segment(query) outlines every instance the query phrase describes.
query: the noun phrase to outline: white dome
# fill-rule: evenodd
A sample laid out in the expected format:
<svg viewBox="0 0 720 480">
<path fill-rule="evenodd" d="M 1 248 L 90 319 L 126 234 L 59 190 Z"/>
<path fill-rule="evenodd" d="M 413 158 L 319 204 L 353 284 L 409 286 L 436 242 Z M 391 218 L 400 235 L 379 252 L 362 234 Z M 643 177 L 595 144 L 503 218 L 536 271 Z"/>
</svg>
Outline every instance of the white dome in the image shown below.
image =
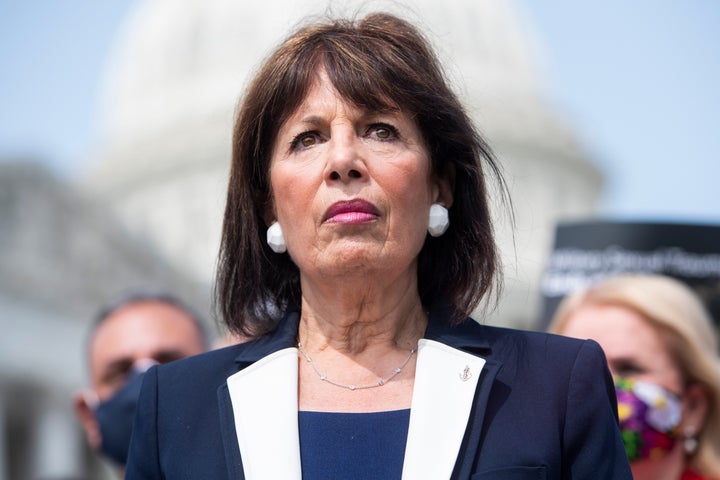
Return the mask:
<svg viewBox="0 0 720 480">
<path fill-rule="evenodd" d="M 231 0 L 141 0 L 119 36 L 106 78 L 101 119 L 104 141 L 115 144 L 139 141 L 172 128 L 179 122 L 210 117 L 222 112 L 228 116 L 242 91 L 248 74 L 293 26 L 308 15 L 322 13 L 328 8 L 325 0 L 293 0 L 254 2 Z M 527 26 L 519 24 L 507 1 L 445 0 L 441 5 L 435 0 L 416 1 L 411 8 L 384 2 L 331 2 L 329 11 L 340 14 L 356 12 L 360 3 L 364 12 L 381 9 L 394 11 L 419 24 L 438 48 L 441 58 L 447 61 L 451 76 L 472 96 L 486 94 L 514 99 L 519 92 L 532 93 L 537 75 L 529 60 L 538 54 L 527 49 L 537 43 L 524 38 Z"/>
</svg>

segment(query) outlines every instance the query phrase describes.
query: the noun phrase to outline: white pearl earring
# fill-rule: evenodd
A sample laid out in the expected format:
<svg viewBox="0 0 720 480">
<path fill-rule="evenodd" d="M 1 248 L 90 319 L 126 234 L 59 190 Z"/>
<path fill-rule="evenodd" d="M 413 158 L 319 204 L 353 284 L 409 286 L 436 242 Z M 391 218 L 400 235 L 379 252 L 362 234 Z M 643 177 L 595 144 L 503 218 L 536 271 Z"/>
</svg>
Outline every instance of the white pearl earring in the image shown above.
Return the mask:
<svg viewBox="0 0 720 480">
<path fill-rule="evenodd" d="M 428 231 L 431 236 L 438 237 L 445 233 L 449 225 L 449 217 L 447 208 L 437 203 L 431 205 L 429 213 L 428 224 Z"/>
<path fill-rule="evenodd" d="M 685 453 L 689 456 L 693 455 L 696 453 L 698 446 L 698 441 L 694 427 L 686 427 L 684 430 L 684 447 Z"/>
<path fill-rule="evenodd" d="M 267 233 L 267 243 L 272 250 L 277 253 L 284 253 L 287 249 L 282 229 L 279 223 L 276 221 L 268 228 Z"/>
</svg>

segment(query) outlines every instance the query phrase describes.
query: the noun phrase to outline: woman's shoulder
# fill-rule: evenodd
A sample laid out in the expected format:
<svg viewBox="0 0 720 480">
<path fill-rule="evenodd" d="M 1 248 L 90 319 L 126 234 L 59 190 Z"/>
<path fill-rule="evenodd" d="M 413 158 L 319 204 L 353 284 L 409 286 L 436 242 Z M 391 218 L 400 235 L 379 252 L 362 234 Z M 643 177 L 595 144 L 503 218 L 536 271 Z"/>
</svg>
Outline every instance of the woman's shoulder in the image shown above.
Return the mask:
<svg viewBox="0 0 720 480">
<path fill-rule="evenodd" d="M 190 377 L 200 380 L 206 378 L 216 383 L 219 378 L 223 382 L 231 375 L 260 359 L 274 352 L 294 345 L 295 332 L 297 331 L 297 315 L 288 315 L 280 323 L 275 330 L 267 334 L 248 341 L 210 351 L 163 365 L 158 368 L 158 377 L 173 378 Z"/>
<path fill-rule="evenodd" d="M 213 350 L 158 366 L 157 373 L 159 381 L 165 384 L 181 385 L 185 383 L 199 383 L 209 382 L 218 384 L 224 382 L 226 378 L 239 370 L 241 366 L 238 360 L 249 345 L 243 344 L 237 344 Z"/>
<path fill-rule="evenodd" d="M 453 325 L 444 311 L 431 312 L 430 322 L 426 333 L 427 338 L 434 339 L 459 347 L 467 346 L 474 349 L 501 350 L 519 348 L 521 347 L 542 350 L 550 349 L 570 353 L 586 348 L 601 350 L 598 344 L 591 340 L 584 340 L 567 337 L 535 330 L 512 328 L 487 324 L 484 320 L 468 317 L 460 323 Z"/>
<path fill-rule="evenodd" d="M 462 334 L 484 339 L 491 345 L 515 344 L 520 343 L 525 345 L 556 349 L 559 348 L 564 350 L 575 351 L 584 347 L 595 348 L 600 348 L 596 341 L 588 339 L 579 339 L 536 330 L 511 328 L 507 327 L 489 325 L 469 317 L 462 325 Z"/>
<path fill-rule="evenodd" d="M 524 330 L 483 324 L 469 318 L 465 326 L 465 335 L 471 335 L 486 343 L 488 351 L 490 357 L 505 361 L 516 359 L 523 359 L 527 361 L 534 361 L 544 364 L 550 363 L 572 365 L 577 362 L 601 365 L 605 364 L 605 356 L 598 343 L 590 339 L 579 339 L 538 331 Z"/>
</svg>

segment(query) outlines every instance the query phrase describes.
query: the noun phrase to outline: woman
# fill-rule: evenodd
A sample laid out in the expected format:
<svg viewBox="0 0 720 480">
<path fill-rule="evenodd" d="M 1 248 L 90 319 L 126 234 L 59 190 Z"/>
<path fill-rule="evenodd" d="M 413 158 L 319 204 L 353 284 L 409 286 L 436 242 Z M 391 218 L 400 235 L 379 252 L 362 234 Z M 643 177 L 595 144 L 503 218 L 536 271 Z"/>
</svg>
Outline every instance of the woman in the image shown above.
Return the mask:
<svg viewBox="0 0 720 480">
<path fill-rule="evenodd" d="M 443 77 L 436 58 L 421 35 L 410 24 L 387 14 L 372 14 L 358 21 L 333 20 L 303 28 L 284 41 L 258 72 L 239 108 L 217 281 L 217 300 L 224 320 L 232 330 L 257 340 L 148 372 L 136 421 L 127 478 L 366 479 L 517 478 L 631 478 L 618 432 L 612 381 L 597 343 L 480 326 L 466 317 L 492 289 L 498 269 L 484 177 L 497 173 L 497 166 Z"/>
<path fill-rule="evenodd" d="M 611 371 L 616 377 L 621 427 L 635 480 L 720 479 L 720 368 L 718 364 L 716 335 L 712 328 L 709 316 L 693 292 L 679 281 L 664 276 L 621 276 L 609 279 L 563 300 L 550 327 L 551 331 L 578 338 L 591 338 L 599 342 L 606 354 Z"/>
</svg>

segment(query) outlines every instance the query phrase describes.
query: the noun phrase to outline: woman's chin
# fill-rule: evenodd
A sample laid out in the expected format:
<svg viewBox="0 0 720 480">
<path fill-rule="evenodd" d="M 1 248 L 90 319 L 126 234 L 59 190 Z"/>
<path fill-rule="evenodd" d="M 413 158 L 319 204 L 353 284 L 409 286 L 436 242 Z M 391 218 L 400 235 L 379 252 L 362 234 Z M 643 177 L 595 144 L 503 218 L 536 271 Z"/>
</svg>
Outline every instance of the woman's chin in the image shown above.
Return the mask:
<svg viewBox="0 0 720 480">
<path fill-rule="evenodd" d="M 365 276 L 367 280 L 372 281 L 373 276 L 380 275 L 390 271 L 400 269 L 399 265 L 408 264 L 407 259 L 400 261 L 401 259 L 376 245 L 364 245 L 355 243 L 350 245 L 337 245 L 323 250 L 321 254 L 300 268 L 302 272 L 310 274 L 314 271 L 328 277 L 337 276 L 360 275 Z"/>
</svg>

